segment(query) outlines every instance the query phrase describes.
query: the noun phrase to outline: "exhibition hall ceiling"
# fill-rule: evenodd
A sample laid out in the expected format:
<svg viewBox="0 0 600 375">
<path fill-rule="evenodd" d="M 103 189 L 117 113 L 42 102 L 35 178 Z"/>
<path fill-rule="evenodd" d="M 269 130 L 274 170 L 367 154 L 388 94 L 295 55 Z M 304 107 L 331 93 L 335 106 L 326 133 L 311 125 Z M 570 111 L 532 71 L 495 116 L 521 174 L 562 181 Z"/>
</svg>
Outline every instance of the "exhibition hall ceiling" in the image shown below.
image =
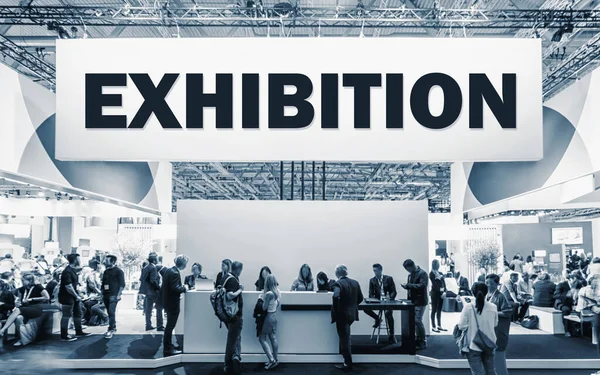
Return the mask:
<svg viewBox="0 0 600 375">
<path fill-rule="evenodd" d="M 557 93 L 598 64 L 600 53 L 600 3 L 596 0 L 337 0 L 280 1 L 276 0 L 253 1 L 235 0 L 162 0 L 158 1 L 136 0 L 90 0 L 84 1 L 62 0 L 0 0 L 0 54 L 4 55 L 1 62 L 51 88 L 55 88 L 55 42 L 57 38 L 111 38 L 270 37 L 476 37 L 541 38 L 543 42 L 544 92 L 546 99 Z"/>
<path fill-rule="evenodd" d="M 413 163 L 409 164 L 309 162 L 241 163 L 173 163 L 173 203 L 180 199 L 209 199 L 280 200 L 283 192 L 283 200 L 323 200 L 323 189 L 325 186 L 325 200 L 429 200 L 430 212 L 448 212 L 450 208 L 450 163 Z"/>
</svg>

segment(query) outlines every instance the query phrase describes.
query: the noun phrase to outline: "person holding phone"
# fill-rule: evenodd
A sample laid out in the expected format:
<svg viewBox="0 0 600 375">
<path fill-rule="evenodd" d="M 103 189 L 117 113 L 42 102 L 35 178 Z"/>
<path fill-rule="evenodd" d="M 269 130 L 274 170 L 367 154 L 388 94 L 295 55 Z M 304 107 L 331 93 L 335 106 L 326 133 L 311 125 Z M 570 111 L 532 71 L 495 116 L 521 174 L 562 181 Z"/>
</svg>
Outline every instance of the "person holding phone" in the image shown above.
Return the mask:
<svg viewBox="0 0 600 375">
<path fill-rule="evenodd" d="M 120 268 L 116 266 L 117 257 L 111 254 L 106 256 L 104 263 L 106 267 L 102 280 L 102 287 L 103 299 L 109 318 L 109 324 L 107 332 L 105 334 L 105 339 L 111 339 L 116 331 L 116 310 L 118 302 L 121 300 L 121 295 L 125 287 L 124 273 Z"/>
</svg>

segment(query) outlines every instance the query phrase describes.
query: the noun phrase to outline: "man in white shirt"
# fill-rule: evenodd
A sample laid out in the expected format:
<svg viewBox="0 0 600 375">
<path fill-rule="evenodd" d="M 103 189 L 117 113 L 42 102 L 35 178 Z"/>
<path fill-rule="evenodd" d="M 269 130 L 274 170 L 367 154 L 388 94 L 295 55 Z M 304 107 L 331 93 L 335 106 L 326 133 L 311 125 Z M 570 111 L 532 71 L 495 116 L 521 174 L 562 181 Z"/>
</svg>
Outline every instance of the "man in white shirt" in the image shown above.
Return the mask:
<svg viewBox="0 0 600 375">
<path fill-rule="evenodd" d="M 15 264 L 12 258 L 12 254 L 6 254 L 4 258 L 0 261 L 0 273 L 8 272 L 12 272 L 12 268 L 13 269 Z"/>
</svg>

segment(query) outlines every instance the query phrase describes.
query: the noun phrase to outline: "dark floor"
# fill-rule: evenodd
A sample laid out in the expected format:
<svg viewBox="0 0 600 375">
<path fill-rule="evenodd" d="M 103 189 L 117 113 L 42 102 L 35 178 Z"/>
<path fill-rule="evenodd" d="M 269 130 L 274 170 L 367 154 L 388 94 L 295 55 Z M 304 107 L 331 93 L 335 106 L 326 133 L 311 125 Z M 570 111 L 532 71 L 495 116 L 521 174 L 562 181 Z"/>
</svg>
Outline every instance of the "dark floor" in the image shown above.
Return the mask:
<svg viewBox="0 0 600 375">
<path fill-rule="evenodd" d="M 590 339 L 578 337 L 567 338 L 562 335 L 515 335 L 509 337 L 509 343 L 506 352 L 506 359 L 596 359 L 600 357 L 597 351 L 596 346 L 592 344 Z M 416 354 L 438 359 L 456 359 L 460 358 L 457 347 L 452 336 L 448 335 L 430 336 L 428 339 L 428 349 L 420 351 Z"/>
<path fill-rule="evenodd" d="M 201 375 L 223 375 L 221 364 L 186 364 L 166 367 L 159 370 L 124 370 L 120 371 L 96 370 L 60 371 L 60 374 L 105 375 Z M 375 364 L 357 365 L 353 374 L 362 375 L 395 375 L 399 374 L 414 375 L 470 375 L 470 370 L 460 370 L 434 369 L 417 365 Z M 317 375 L 334 375 L 342 373 L 329 364 L 283 364 L 281 367 L 269 372 L 275 374 L 298 375 L 312 374 Z M 541 371 L 529 370 L 511 370 L 510 375 L 589 375 L 594 371 L 588 370 L 562 370 L 558 371 L 546 370 Z M 51 374 L 52 372 L 40 369 L 30 372 L 20 370 L 16 372 L 6 372 L 6 374 L 35 375 Z M 248 374 L 263 372 L 254 366 L 245 366 L 243 373 Z"/>
</svg>

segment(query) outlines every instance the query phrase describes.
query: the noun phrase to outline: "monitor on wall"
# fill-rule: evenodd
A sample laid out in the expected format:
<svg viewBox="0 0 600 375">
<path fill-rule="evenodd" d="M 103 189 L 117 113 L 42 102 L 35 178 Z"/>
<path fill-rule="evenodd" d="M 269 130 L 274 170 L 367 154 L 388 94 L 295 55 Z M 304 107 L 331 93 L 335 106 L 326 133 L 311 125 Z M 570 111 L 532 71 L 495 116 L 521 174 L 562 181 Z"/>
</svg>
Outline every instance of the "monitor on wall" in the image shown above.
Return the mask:
<svg viewBox="0 0 600 375">
<path fill-rule="evenodd" d="M 583 244 L 583 227 L 573 227 L 571 228 L 552 228 L 552 244 Z"/>
</svg>

